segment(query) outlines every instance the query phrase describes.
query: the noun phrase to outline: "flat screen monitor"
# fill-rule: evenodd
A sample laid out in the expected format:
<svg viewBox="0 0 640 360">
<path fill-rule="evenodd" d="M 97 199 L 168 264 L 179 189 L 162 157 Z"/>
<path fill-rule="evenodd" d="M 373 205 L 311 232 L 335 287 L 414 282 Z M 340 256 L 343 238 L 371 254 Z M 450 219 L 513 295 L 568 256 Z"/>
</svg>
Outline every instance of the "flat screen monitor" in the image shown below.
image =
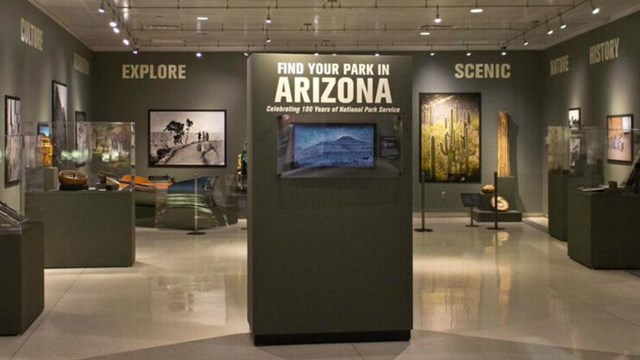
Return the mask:
<svg viewBox="0 0 640 360">
<path fill-rule="evenodd" d="M 339 123 L 295 123 L 293 131 L 294 146 L 293 157 L 293 168 L 375 168 L 375 147 L 376 125 L 372 123 L 347 124 Z"/>
</svg>

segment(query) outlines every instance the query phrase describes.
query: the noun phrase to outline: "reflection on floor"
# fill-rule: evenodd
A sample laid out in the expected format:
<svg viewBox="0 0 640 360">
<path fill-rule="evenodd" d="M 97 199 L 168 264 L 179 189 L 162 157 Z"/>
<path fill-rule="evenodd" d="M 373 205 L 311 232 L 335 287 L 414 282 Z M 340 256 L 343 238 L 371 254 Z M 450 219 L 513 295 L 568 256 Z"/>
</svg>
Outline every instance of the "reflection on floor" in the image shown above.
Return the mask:
<svg viewBox="0 0 640 360">
<path fill-rule="evenodd" d="M 414 233 L 414 329 L 411 342 L 288 346 L 255 348 L 251 345 L 246 317 L 246 231 L 241 230 L 245 223 L 209 231 L 203 236 L 187 236 L 184 231 L 163 231 L 139 228 L 137 232 L 137 261 L 134 267 L 122 269 L 75 269 L 46 271 L 46 309 L 26 334 L 16 337 L 0 337 L 0 359 L 73 359 L 82 358 L 113 359 L 400 359 L 628 359 L 640 357 L 640 278 L 625 271 L 592 271 L 570 260 L 566 254 L 566 246 L 526 223 L 503 224 L 507 230 L 495 233 L 484 226 L 471 229 L 464 226 L 468 220 L 463 218 L 436 218 L 429 221 L 434 233 Z"/>
</svg>

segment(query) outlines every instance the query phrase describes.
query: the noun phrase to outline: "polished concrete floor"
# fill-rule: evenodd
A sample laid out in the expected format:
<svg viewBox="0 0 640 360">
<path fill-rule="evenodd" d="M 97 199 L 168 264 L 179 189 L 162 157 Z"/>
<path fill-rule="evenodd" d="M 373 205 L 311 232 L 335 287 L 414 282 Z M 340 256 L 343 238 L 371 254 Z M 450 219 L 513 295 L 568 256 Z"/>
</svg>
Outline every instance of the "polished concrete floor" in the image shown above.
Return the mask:
<svg viewBox="0 0 640 360">
<path fill-rule="evenodd" d="M 640 278 L 625 271 L 593 271 L 567 258 L 565 244 L 552 239 L 538 228 L 545 222 L 505 224 L 506 230 L 499 232 L 487 230 L 485 225 L 471 229 L 464 226 L 468 221 L 463 218 L 436 218 L 429 221 L 434 233 L 414 233 L 414 329 L 411 342 L 254 347 L 250 339 L 246 317 L 246 234 L 241 225 L 207 231 L 205 236 L 186 236 L 185 232 L 138 228 L 137 233 L 137 261 L 133 268 L 47 270 L 45 275 L 46 301 L 44 312 L 24 335 L 13 337 L 0 337 L 0 359 L 226 359 L 586 359 L 640 359 Z"/>
</svg>

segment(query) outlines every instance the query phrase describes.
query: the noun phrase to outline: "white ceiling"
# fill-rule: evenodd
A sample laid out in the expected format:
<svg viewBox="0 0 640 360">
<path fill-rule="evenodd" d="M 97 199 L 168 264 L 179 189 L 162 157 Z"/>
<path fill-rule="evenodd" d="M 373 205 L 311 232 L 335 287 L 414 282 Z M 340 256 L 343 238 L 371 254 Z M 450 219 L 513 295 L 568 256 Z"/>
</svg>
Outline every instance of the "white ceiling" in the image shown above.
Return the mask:
<svg viewBox="0 0 640 360">
<path fill-rule="evenodd" d="M 436 50 L 471 49 L 499 49 L 505 42 L 509 49 L 523 49 L 523 38 L 530 41 L 529 49 L 543 49 L 634 12 L 640 10 L 640 0 L 478 0 L 478 5 L 484 9 L 483 14 L 471 14 L 470 9 L 475 6 L 475 0 L 216 0 L 104 0 L 106 14 L 97 13 L 102 0 L 28 0 L 45 12 L 95 51 L 127 51 L 132 49 L 121 42 L 127 32 L 142 51 L 193 51 L 199 48 L 205 51 L 318 51 L 322 52 L 343 51 L 383 51 L 424 50 L 432 47 Z M 115 16 L 123 23 L 126 30 L 118 35 L 113 33 L 107 23 Z M 602 9 L 599 15 L 591 15 L 592 2 Z M 438 6 L 443 22 L 439 25 L 434 23 Z M 429 27 L 431 35 L 423 36 L 419 34 L 421 28 Z M 273 21 L 269 26 L 264 23 L 268 13 Z M 547 25 L 556 32 L 551 36 L 547 35 Z M 559 29 L 561 20 L 569 26 L 563 30 Z M 207 16 L 207 21 L 197 21 L 198 16 Z M 269 43 L 265 42 L 267 36 L 273 40 Z"/>
</svg>

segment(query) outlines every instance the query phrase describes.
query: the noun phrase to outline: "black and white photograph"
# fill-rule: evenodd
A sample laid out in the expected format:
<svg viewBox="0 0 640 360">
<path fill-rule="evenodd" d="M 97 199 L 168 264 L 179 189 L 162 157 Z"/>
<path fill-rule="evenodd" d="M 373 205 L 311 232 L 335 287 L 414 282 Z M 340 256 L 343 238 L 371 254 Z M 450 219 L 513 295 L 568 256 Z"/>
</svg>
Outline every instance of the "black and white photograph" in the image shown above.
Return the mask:
<svg viewBox="0 0 640 360">
<path fill-rule="evenodd" d="M 184 167 L 226 167 L 226 110 L 149 110 L 149 166 Z"/>
<path fill-rule="evenodd" d="M 67 86 L 54 80 L 52 88 L 52 131 L 51 138 L 53 149 L 53 153 L 52 166 L 57 167 L 61 165 L 62 161 L 62 153 L 66 148 L 67 107 Z"/>
<path fill-rule="evenodd" d="M 76 111 L 75 113 L 76 135 L 76 149 L 78 156 L 76 160 L 76 165 L 81 166 L 85 164 L 88 157 L 87 145 L 86 122 L 86 112 Z"/>
<path fill-rule="evenodd" d="M 12 96 L 5 96 L 5 154 L 6 158 L 5 165 L 5 185 L 14 185 L 19 183 L 21 179 L 20 162 L 21 153 L 20 122 L 20 116 L 21 112 L 20 103 L 20 99 Z"/>
<path fill-rule="evenodd" d="M 572 131 L 576 131 L 580 130 L 581 124 L 581 109 L 579 108 L 573 108 L 568 110 L 568 124 L 571 130 Z"/>
</svg>

